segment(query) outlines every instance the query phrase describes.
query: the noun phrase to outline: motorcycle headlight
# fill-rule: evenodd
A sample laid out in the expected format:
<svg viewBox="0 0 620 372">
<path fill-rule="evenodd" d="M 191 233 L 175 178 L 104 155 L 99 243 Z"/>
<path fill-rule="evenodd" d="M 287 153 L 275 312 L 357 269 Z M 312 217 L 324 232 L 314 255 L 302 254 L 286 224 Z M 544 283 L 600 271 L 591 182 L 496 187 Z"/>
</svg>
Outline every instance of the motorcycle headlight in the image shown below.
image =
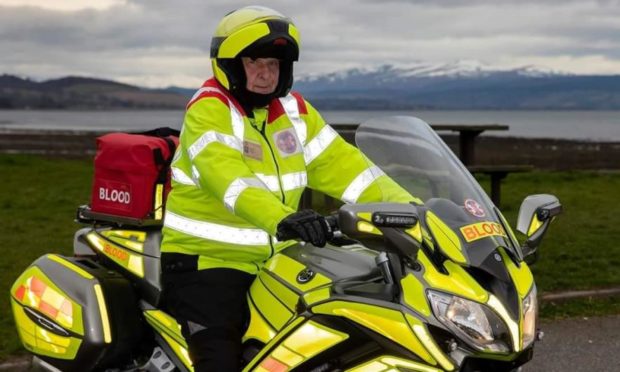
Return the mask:
<svg viewBox="0 0 620 372">
<path fill-rule="evenodd" d="M 537 297 L 537 293 L 536 288 L 537 287 L 533 286 L 530 292 L 524 299 L 522 303 L 523 319 L 523 347 L 525 348 L 529 346 L 534 340 L 536 335 L 536 321 L 538 310 Z"/>
<path fill-rule="evenodd" d="M 456 296 L 429 290 L 428 295 L 435 317 L 458 337 L 474 348 L 481 351 L 502 353 L 510 351 L 509 344 L 510 336 L 506 325 L 491 309 L 484 305 Z"/>
</svg>

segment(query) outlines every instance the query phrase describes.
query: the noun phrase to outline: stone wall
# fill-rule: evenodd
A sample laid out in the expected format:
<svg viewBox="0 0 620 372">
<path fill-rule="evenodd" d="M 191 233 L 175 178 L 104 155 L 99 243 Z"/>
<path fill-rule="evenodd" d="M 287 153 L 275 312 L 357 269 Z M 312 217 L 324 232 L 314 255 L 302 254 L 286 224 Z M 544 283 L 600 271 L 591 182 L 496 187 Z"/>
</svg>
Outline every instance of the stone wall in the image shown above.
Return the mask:
<svg viewBox="0 0 620 372">
<path fill-rule="evenodd" d="M 558 170 L 581 169 L 601 169 L 620 170 L 620 142 L 595 142 L 552 139 L 539 139 L 489 136 L 481 135 L 476 140 L 476 159 L 475 164 L 484 165 L 518 165 L 525 164 L 532 165 L 538 169 Z M 40 131 L 8 129 L 0 129 L 0 153 L 25 153 L 69 157 L 90 157 L 94 155 L 96 148 L 96 137 L 103 134 L 99 132 L 81 131 Z M 441 136 L 453 150 L 458 153 L 458 137 L 454 135 Z M 345 138 L 352 142 L 352 128 L 345 129 L 341 132 Z"/>
</svg>

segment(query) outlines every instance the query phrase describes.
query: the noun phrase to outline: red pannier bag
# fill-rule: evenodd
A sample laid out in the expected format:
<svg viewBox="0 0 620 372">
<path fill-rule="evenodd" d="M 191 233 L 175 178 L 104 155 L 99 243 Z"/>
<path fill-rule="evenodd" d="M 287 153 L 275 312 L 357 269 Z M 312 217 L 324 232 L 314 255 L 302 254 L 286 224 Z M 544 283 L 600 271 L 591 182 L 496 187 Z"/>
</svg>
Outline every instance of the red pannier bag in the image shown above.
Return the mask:
<svg viewBox="0 0 620 372">
<path fill-rule="evenodd" d="M 170 189 L 170 172 L 169 167 L 177 145 L 179 132 L 170 128 L 159 128 L 151 131 L 133 134 L 129 133 L 110 133 L 97 138 L 97 150 L 94 162 L 95 168 L 91 199 L 91 211 L 95 213 L 146 220 L 162 220 L 166 197 Z"/>
</svg>

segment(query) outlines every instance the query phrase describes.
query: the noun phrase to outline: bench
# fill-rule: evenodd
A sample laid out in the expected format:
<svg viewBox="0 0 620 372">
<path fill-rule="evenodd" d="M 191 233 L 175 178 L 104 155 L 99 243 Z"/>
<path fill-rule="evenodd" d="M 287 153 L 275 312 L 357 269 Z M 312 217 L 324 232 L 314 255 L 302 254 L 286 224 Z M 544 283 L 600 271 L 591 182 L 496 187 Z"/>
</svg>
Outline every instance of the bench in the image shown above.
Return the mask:
<svg viewBox="0 0 620 372">
<path fill-rule="evenodd" d="M 496 206 L 500 208 L 501 194 L 501 181 L 510 173 L 516 173 L 529 172 L 534 168 L 530 165 L 471 165 L 467 167 L 470 172 L 473 175 L 477 173 L 485 174 L 490 176 L 491 186 L 491 199 Z"/>
</svg>

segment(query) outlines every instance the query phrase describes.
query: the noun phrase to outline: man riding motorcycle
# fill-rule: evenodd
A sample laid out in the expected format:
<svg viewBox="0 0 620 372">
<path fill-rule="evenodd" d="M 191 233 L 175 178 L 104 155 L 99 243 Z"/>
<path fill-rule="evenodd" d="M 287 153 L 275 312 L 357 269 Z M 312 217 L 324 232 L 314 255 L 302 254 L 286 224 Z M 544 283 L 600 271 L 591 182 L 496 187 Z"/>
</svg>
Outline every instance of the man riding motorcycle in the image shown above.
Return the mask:
<svg viewBox="0 0 620 372">
<path fill-rule="evenodd" d="M 293 62 L 299 59 L 299 33 L 290 19 L 269 8 L 253 6 L 232 11 L 219 22 L 211 43 L 211 58 L 214 77 L 206 81 L 188 103 L 180 138 L 180 144 L 172 164 L 172 190 L 168 197 L 163 233 L 161 265 L 165 305 L 178 321 L 188 345 L 195 370 L 239 370 L 241 338 L 247 316 L 246 292 L 265 261 L 294 241 L 277 241 L 276 232 L 294 231 L 302 240 L 323 247 L 331 234 L 323 216 L 311 210 L 296 211 L 302 194 L 307 186 L 348 203 L 387 201 L 408 203 L 417 200 L 395 183 L 353 146 L 344 141 L 321 117 L 319 113 L 299 93 L 289 93 L 293 82 Z"/>
</svg>

